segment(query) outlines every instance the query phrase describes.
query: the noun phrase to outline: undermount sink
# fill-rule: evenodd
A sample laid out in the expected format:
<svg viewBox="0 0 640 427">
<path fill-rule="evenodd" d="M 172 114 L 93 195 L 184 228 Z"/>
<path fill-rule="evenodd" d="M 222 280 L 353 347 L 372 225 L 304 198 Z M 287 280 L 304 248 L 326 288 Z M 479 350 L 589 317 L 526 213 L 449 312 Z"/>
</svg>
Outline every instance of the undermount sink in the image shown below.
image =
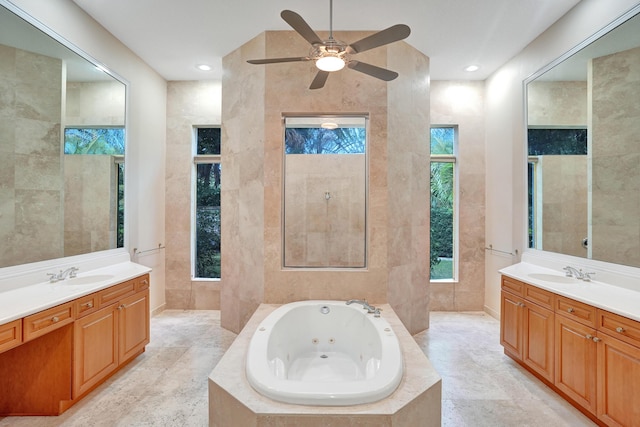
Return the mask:
<svg viewBox="0 0 640 427">
<path fill-rule="evenodd" d="M 71 278 L 58 282 L 59 285 L 64 286 L 76 286 L 93 284 L 106 281 L 114 278 L 114 275 L 102 274 L 98 274 L 96 275 L 79 276 L 77 277 Z"/>
<path fill-rule="evenodd" d="M 569 277 L 562 275 L 549 274 L 539 273 L 532 273 L 527 275 L 533 279 L 556 283 L 574 284 L 579 282 L 579 280 L 573 277 Z"/>
</svg>

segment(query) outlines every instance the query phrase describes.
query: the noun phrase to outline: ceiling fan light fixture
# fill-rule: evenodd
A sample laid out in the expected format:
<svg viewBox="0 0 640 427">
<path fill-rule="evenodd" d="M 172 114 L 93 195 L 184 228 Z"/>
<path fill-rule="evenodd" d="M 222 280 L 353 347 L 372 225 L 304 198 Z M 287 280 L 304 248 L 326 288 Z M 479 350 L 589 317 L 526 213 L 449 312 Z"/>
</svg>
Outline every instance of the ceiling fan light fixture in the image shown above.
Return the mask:
<svg viewBox="0 0 640 427">
<path fill-rule="evenodd" d="M 339 126 L 337 123 L 333 122 L 324 122 L 320 124 L 321 128 L 329 130 L 334 130 L 338 128 Z"/>
<path fill-rule="evenodd" d="M 316 67 L 323 71 L 329 72 L 338 71 L 344 68 L 346 62 L 341 57 L 337 56 L 330 55 L 326 55 L 316 60 Z"/>
</svg>

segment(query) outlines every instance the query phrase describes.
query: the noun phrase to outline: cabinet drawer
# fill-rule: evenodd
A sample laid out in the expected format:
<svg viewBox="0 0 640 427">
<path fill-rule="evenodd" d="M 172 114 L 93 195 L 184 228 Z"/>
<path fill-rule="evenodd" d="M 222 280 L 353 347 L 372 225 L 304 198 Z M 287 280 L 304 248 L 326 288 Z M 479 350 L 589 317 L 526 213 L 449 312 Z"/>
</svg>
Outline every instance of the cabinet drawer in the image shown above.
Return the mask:
<svg viewBox="0 0 640 427">
<path fill-rule="evenodd" d="M 98 293 L 98 298 L 100 307 L 104 307 L 108 305 L 116 302 L 120 299 L 129 295 L 135 293 L 136 283 L 136 278 L 111 287 L 103 290 Z"/>
<path fill-rule="evenodd" d="M 23 328 L 24 340 L 25 342 L 50 332 L 74 321 L 74 302 L 70 302 L 42 311 L 24 318 Z"/>
<path fill-rule="evenodd" d="M 502 276 L 502 289 L 516 295 L 520 296 L 524 296 L 524 292 L 525 284 L 517 280 L 504 276 Z"/>
<path fill-rule="evenodd" d="M 596 324 L 596 311 L 595 307 L 558 295 L 556 297 L 555 312 L 562 315 L 584 324 L 595 328 Z"/>
<path fill-rule="evenodd" d="M 613 336 L 614 337 L 633 345 L 640 347 L 640 322 L 635 321 L 613 313 L 598 309 L 597 314 L 598 324 L 597 329 Z"/>
<path fill-rule="evenodd" d="M 17 346 L 22 343 L 22 319 L 18 319 L 11 322 L 1 325 L 0 326 L 0 352 L 5 351 Z"/>
<path fill-rule="evenodd" d="M 136 292 L 144 290 L 149 288 L 150 284 L 149 274 L 146 274 L 146 275 L 136 278 Z"/>
<path fill-rule="evenodd" d="M 77 299 L 74 301 L 76 309 L 76 314 L 78 318 L 85 316 L 93 312 L 98 310 L 99 306 L 99 293 L 93 293 Z"/>
<path fill-rule="evenodd" d="M 554 310 L 554 294 L 550 292 L 532 285 L 527 284 L 524 289 L 524 298 L 529 301 L 533 302 L 541 306 L 550 310 Z"/>
</svg>

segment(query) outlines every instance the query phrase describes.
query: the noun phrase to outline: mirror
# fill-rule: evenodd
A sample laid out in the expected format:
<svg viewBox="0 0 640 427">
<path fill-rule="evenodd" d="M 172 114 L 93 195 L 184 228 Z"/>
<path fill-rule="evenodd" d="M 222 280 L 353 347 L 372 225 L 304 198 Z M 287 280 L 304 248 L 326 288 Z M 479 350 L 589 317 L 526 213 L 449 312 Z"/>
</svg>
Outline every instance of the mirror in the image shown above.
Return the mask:
<svg viewBox="0 0 640 427">
<path fill-rule="evenodd" d="M 311 116 L 306 117 L 286 117 L 284 121 L 284 136 L 283 259 L 284 267 L 329 268 L 366 268 L 366 219 L 367 189 L 366 116 Z"/>
<path fill-rule="evenodd" d="M 115 248 L 123 245 L 124 167 L 125 85 L 83 55 L 62 44 L 62 39 L 10 3 L 0 0 L 0 242 L 0 268 Z"/>
<path fill-rule="evenodd" d="M 529 246 L 532 248 L 631 266 L 640 267 L 640 14 L 640 7 L 636 7 L 586 42 L 525 81 L 527 106 L 528 144 Z"/>
</svg>

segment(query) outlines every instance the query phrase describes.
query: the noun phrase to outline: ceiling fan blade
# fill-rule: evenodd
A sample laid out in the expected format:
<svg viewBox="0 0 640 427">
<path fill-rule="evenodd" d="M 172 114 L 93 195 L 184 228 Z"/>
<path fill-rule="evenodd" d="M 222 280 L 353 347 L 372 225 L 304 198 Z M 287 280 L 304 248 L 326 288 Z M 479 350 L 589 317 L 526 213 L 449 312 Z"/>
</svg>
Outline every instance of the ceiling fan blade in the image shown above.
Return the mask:
<svg viewBox="0 0 640 427">
<path fill-rule="evenodd" d="M 375 66 L 370 64 L 352 60 L 348 63 L 348 67 L 352 69 L 385 81 L 389 81 L 393 80 L 398 77 L 398 73 L 387 69 Z"/>
<path fill-rule="evenodd" d="M 402 24 L 398 24 L 380 31 L 349 45 L 346 51 L 350 54 L 358 53 L 401 40 L 409 36 L 411 31 L 407 25 Z"/>
<path fill-rule="evenodd" d="M 282 10 L 281 15 L 282 19 L 286 22 L 297 32 L 312 45 L 319 45 L 324 44 L 322 40 L 306 22 L 301 16 L 294 12 L 289 10 Z"/>
<path fill-rule="evenodd" d="M 288 58 L 275 58 L 259 59 L 247 60 L 248 63 L 253 64 L 261 64 L 282 63 L 290 62 L 307 61 L 312 58 L 307 57 L 290 57 Z"/>
<path fill-rule="evenodd" d="M 310 89 L 318 89 L 323 88 L 325 84 L 330 73 L 326 71 L 319 70 L 311 84 L 309 88 Z"/>
</svg>

